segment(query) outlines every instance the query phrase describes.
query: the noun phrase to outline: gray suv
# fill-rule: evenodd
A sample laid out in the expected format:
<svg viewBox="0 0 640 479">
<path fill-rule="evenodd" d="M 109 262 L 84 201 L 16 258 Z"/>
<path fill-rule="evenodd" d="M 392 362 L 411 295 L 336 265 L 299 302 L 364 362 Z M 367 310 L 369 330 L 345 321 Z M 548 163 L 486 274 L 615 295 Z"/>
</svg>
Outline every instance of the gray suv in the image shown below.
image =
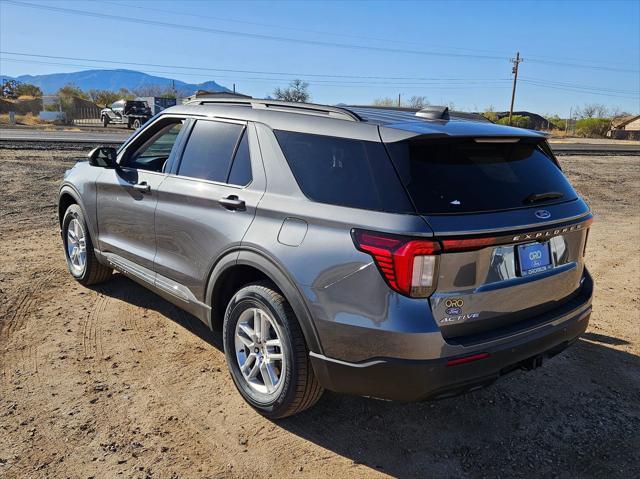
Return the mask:
<svg viewBox="0 0 640 479">
<path fill-rule="evenodd" d="M 337 107 L 256 100 L 205 100 L 165 109 L 116 150 L 101 146 L 66 174 L 59 195 L 59 219 L 69 271 L 84 286 L 107 280 L 115 269 L 199 318 L 210 328 L 222 328 L 224 349 L 231 376 L 244 399 L 261 413 L 273 419 L 295 414 L 313 405 L 325 390 L 403 401 L 441 398 L 475 390 L 516 369 L 533 369 L 574 342 L 588 328 L 593 283 L 583 261 L 592 214 L 568 182 L 544 137 L 535 132 L 498 125 L 432 107 L 421 111 L 364 107 Z"/>
</svg>

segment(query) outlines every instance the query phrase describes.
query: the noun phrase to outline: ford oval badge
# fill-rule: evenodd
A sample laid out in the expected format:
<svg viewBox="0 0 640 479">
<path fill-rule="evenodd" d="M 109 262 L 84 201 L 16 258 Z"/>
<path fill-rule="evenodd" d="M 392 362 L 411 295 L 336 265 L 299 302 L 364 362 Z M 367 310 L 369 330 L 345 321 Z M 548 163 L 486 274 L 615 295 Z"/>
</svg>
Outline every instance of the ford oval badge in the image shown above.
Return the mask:
<svg viewBox="0 0 640 479">
<path fill-rule="evenodd" d="M 535 212 L 535 216 L 540 219 L 547 219 L 551 217 L 551 213 L 547 210 L 538 210 Z"/>
</svg>

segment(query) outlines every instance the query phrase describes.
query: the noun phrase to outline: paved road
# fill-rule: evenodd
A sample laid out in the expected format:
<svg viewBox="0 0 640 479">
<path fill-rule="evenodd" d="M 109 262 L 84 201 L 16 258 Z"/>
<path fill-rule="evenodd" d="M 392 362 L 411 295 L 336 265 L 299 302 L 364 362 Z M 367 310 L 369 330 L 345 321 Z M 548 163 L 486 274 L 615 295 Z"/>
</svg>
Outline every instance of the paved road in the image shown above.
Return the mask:
<svg viewBox="0 0 640 479">
<path fill-rule="evenodd" d="M 0 141 L 14 142 L 67 143 L 82 143 L 97 144 L 104 143 L 117 144 L 121 143 L 132 134 L 131 130 L 120 130 L 112 129 L 104 132 L 88 131 L 56 131 L 13 129 L 0 129 Z M 563 140 L 560 144 L 551 140 L 551 147 L 557 154 L 611 154 L 640 155 L 640 144 L 587 143 L 581 142 L 568 143 Z"/>
<path fill-rule="evenodd" d="M 51 142 L 86 143 L 121 143 L 133 132 L 130 130 L 113 130 L 102 133 L 90 131 L 48 131 L 42 130 L 10 129 L 4 128 L 0 130 L 0 141 Z"/>
</svg>

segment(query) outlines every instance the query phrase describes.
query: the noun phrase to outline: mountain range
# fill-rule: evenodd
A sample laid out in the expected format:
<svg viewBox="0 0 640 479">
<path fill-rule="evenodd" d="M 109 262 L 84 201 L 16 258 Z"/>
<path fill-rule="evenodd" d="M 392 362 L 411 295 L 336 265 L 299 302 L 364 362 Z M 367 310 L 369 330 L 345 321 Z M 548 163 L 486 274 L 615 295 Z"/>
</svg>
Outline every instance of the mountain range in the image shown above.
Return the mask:
<svg viewBox="0 0 640 479">
<path fill-rule="evenodd" d="M 199 90 L 206 90 L 212 92 L 226 92 L 231 90 L 213 81 L 208 81 L 196 84 L 189 83 L 164 77 L 154 76 L 141 72 L 126 69 L 106 70 L 88 70 L 70 73 L 59 73 L 40 75 L 23 75 L 16 77 L 1 76 L 5 79 L 14 79 L 21 82 L 33 84 L 41 88 L 44 94 L 53 94 L 60 88 L 68 84 L 72 84 L 84 90 L 94 89 L 116 91 L 125 88 L 132 90 L 144 87 L 155 86 L 165 88 L 175 87 L 179 95 L 184 96 L 190 95 Z"/>
</svg>

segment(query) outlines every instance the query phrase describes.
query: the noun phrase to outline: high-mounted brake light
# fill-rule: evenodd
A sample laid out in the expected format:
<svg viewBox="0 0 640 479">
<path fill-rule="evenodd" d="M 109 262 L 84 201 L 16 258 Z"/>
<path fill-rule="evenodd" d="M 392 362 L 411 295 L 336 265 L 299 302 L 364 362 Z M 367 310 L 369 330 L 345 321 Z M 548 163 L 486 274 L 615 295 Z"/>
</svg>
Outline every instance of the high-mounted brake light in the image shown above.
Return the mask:
<svg viewBox="0 0 640 479">
<path fill-rule="evenodd" d="M 352 235 L 354 243 L 358 249 L 371 255 L 382 274 L 391 288 L 400 293 L 414 297 L 427 297 L 435 290 L 437 262 L 437 256 L 440 251 L 440 244 L 436 241 L 410 238 L 354 229 Z"/>
</svg>

